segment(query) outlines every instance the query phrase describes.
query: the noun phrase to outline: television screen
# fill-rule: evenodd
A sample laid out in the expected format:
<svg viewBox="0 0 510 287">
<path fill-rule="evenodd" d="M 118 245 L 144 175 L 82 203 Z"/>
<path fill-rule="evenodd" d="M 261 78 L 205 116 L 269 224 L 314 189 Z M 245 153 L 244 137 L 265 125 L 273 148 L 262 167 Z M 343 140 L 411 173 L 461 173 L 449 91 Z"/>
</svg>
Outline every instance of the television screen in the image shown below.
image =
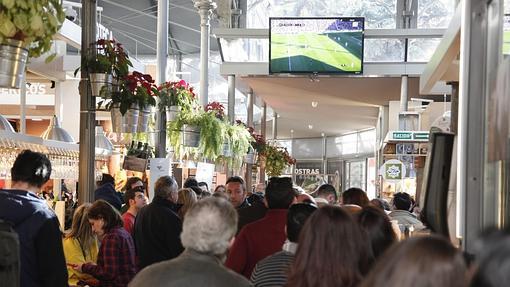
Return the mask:
<svg viewBox="0 0 510 287">
<path fill-rule="evenodd" d="M 454 146 L 454 135 L 450 133 L 436 132 L 430 132 L 429 146 L 423 178 L 423 185 L 420 194 L 419 205 L 423 204 L 422 213 L 422 221 L 434 232 L 449 237 L 448 218 L 448 189 L 449 189 L 453 150 Z"/>
<path fill-rule="evenodd" d="M 269 65 L 270 73 L 315 73 L 334 74 L 338 73 L 355 74 L 361 74 L 363 70 L 364 18 L 359 17 L 351 18 L 340 18 L 270 18 L 270 61 Z"/>
</svg>

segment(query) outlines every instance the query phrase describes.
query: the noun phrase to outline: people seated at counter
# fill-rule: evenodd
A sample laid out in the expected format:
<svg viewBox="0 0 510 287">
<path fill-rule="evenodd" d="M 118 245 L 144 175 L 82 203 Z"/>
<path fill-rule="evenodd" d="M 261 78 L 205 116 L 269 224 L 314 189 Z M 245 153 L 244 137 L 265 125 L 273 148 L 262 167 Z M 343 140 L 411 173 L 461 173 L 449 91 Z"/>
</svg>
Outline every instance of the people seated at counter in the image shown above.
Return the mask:
<svg viewBox="0 0 510 287">
<path fill-rule="evenodd" d="M 3 280 L 0 285 L 5 286 L 29 286 L 67 286 L 68 277 L 62 242 L 62 235 L 60 231 L 59 222 L 55 214 L 49 207 L 46 202 L 38 197 L 42 187 L 50 178 L 52 170 L 50 161 L 46 155 L 28 150 L 24 150 L 17 156 L 11 169 L 11 189 L 0 189 L 0 218 L 3 231 L 9 235 L 2 235 L 3 240 L 10 235 L 10 240 L 2 241 L 3 247 L 10 251 L 11 257 L 7 256 L 10 252 L 2 253 L 2 263 L 9 265 L 3 266 L 1 272 Z M 7 225 L 11 225 L 18 237 L 19 243 L 12 239 L 15 234 L 9 234 Z M 15 250 L 19 247 L 19 255 Z"/>
<path fill-rule="evenodd" d="M 88 211 L 88 220 L 91 225 L 92 231 L 96 234 L 98 238 L 102 238 L 97 259 L 97 263 L 89 262 L 82 264 L 71 264 L 74 270 L 91 275 L 99 280 L 99 286 L 104 286 L 119 287 L 126 286 L 134 277 L 137 271 L 135 249 L 132 237 L 123 227 L 123 223 L 120 213 L 110 204 L 102 199 L 94 202 Z"/>
<path fill-rule="evenodd" d="M 189 209 L 184 219 L 182 235 L 182 243 L 186 249 L 180 256 L 172 260 L 161 262 L 148 267 L 140 272 L 131 283 L 130 287 L 153 286 L 203 286 L 218 287 L 251 286 L 248 280 L 223 266 L 222 262 L 236 232 L 237 220 L 237 214 L 235 208 L 225 199 L 213 197 L 209 197 L 198 202 Z"/>
<path fill-rule="evenodd" d="M 389 217 L 393 220 L 397 220 L 399 225 L 404 226 L 412 226 L 416 230 L 421 230 L 425 228 L 423 224 L 415 215 L 410 212 L 413 208 L 413 202 L 411 197 L 409 194 L 402 192 L 398 193 L 395 193 L 393 199 L 393 206 L 394 210 L 389 213 Z"/>
<path fill-rule="evenodd" d="M 337 203 L 338 199 L 337 193 L 334 187 L 330 184 L 322 184 L 322 185 L 318 187 L 316 191 L 314 193 L 315 197 L 318 198 L 324 199 L 326 200 L 328 204 L 332 204 L 333 205 Z"/>
<path fill-rule="evenodd" d="M 463 287 L 467 286 L 466 277 L 466 267 L 462 253 L 451 244 L 447 239 L 437 236 L 421 236 L 404 240 L 390 248 L 377 262 L 363 282 L 358 286 L 363 287 L 398 286 L 407 287 Z"/>
<path fill-rule="evenodd" d="M 170 176 L 163 176 L 156 181 L 154 190 L 155 196 L 151 203 L 141 209 L 138 213 L 135 223 L 134 236 L 137 254 L 139 258 L 140 267 L 143 268 L 152 264 L 177 257 L 183 250 L 180 238 L 182 228 L 182 224 L 181 220 L 177 214 L 179 207 L 177 204 L 178 196 L 178 187 L 174 178 Z"/>
<path fill-rule="evenodd" d="M 297 249 L 299 236 L 302 228 L 308 219 L 317 209 L 315 205 L 307 203 L 298 203 L 291 205 L 287 214 L 286 231 L 287 239 L 283 245 L 282 250 L 260 261 L 256 266 L 251 276 L 251 280 L 255 287 L 286 286 L 288 270 L 293 261 L 295 253 Z"/>
<path fill-rule="evenodd" d="M 107 174 L 103 174 L 101 181 L 97 182 L 98 187 L 94 193 L 94 200 L 96 201 L 100 199 L 104 200 L 109 203 L 119 211 L 121 211 L 122 206 L 123 202 L 119 195 L 115 189 L 115 180 L 111 175 Z"/>
<path fill-rule="evenodd" d="M 229 268 L 249 279 L 253 269 L 260 260 L 280 250 L 286 238 L 285 233 L 285 226 L 288 207 L 295 201 L 295 194 L 291 178 L 285 177 L 274 177 L 270 179 L 266 189 L 265 200 L 268 209 L 264 218 L 246 225 L 240 232 L 236 238 L 227 258 L 225 265 Z M 229 191 L 228 185 L 234 182 L 230 181 L 232 182 L 226 184 Z"/>
<path fill-rule="evenodd" d="M 337 206 L 327 205 L 320 208 L 312 214 L 305 224 L 301 232 L 295 257 L 290 269 L 287 286 L 299 287 L 320 286 L 356 287 L 368 270 L 372 257 L 369 243 L 355 219 L 347 211 Z M 381 284 L 380 286 L 401 286 L 397 284 L 392 285 Z"/>
<path fill-rule="evenodd" d="M 125 202 L 129 207 L 126 212 L 122 216 L 124 224 L 124 228 L 129 234 L 134 235 L 134 227 L 135 219 L 138 213 L 143 207 L 147 205 L 147 200 L 144 189 L 140 186 L 135 186 L 137 187 L 128 189 L 124 194 Z"/>
<path fill-rule="evenodd" d="M 95 235 L 88 220 L 88 212 L 92 204 L 88 203 L 85 203 L 77 208 L 72 219 L 72 224 L 71 231 L 67 234 L 63 240 L 63 245 L 69 279 L 68 280 L 69 286 L 87 285 L 94 286 L 98 286 L 99 283 L 97 279 L 90 275 L 77 271 L 71 267 L 74 266 L 90 262 L 95 264 L 97 263 L 98 249 L 98 243 Z"/>
<path fill-rule="evenodd" d="M 359 207 L 363 208 L 371 203 L 370 202 L 367 195 L 366 194 L 363 190 L 359 188 L 354 187 L 346 190 L 342 193 L 342 204 L 345 205 L 351 204 L 361 206 Z"/>
</svg>

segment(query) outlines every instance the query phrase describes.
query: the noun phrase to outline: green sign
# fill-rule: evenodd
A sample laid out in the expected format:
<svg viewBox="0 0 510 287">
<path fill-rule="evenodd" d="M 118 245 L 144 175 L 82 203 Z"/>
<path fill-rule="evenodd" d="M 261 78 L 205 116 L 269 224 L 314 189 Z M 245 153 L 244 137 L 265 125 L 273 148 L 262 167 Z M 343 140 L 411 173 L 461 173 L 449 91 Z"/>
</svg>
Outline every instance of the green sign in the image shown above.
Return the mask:
<svg viewBox="0 0 510 287">
<path fill-rule="evenodd" d="M 393 132 L 393 139 L 404 140 L 411 140 L 412 138 L 412 133 L 410 132 Z"/>
<path fill-rule="evenodd" d="M 391 180 L 401 180 L 402 178 L 402 163 L 389 163 L 385 165 L 385 173 L 386 177 L 384 178 Z"/>
<path fill-rule="evenodd" d="M 429 133 L 414 133 L 413 136 L 414 139 L 417 140 L 428 140 L 429 138 Z"/>
</svg>

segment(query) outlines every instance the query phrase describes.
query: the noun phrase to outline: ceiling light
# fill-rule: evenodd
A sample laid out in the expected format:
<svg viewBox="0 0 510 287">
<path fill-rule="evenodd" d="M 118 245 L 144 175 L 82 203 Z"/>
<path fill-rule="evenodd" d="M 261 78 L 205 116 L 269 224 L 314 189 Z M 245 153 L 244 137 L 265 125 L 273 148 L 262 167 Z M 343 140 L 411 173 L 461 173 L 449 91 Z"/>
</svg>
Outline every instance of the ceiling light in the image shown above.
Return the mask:
<svg viewBox="0 0 510 287">
<path fill-rule="evenodd" d="M 308 125 L 309 130 L 310 129 L 313 129 L 313 125 L 309 124 L 311 125 Z"/>
<path fill-rule="evenodd" d="M 50 124 L 45 132 L 41 136 L 43 139 L 60 141 L 73 143 L 75 142 L 72 136 L 66 131 L 62 128 L 61 128 L 56 115 L 55 114 L 51 120 L 50 119 Z"/>
<path fill-rule="evenodd" d="M 317 108 L 318 104 L 318 102 L 316 101 L 312 101 L 311 104 L 313 108 Z"/>
<path fill-rule="evenodd" d="M 289 131 L 292 133 L 294 133 L 294 130 L 292 129 Z"/>
<path fill-rule="evenodd" d="M 0 130 L 6 131 L 9 132 L 15 132 L 12 126 L 7 119 L 5 119 L 1 114 L 0 117 Z"/>
</svg>

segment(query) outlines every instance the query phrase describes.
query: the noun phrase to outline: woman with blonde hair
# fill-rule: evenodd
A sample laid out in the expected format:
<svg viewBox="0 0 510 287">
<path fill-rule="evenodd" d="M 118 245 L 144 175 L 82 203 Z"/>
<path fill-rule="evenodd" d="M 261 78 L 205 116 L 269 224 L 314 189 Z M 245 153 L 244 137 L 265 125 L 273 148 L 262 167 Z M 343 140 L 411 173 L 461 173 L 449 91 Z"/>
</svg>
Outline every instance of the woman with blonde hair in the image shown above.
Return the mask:
<svg viewBox="0 0 510 287">
<path fill-rule="evenodd" d="M 63 243 L 65 258 L 68 265 L 68 282 L 70 286 L 78 286 L 78 283 L 81 281 L 90 285 L 95 285 L 96 279 L 90 275 L 79 272 L 71 267 L 75 264 L 82 264 L 88 262 L 97 262 L 98 246 L 96 237 L 93 232 L 88 220 L 87 214 L 91 204 L 89 203 L 85 203 L 77 208 L 74 214 L 70 233 L 64 238 Z"/>
<path fill-rule="evenodd" d="M 187 211 L 198 201 L 196 193 L 191 189 L 189 188 L 183 188 L 178 191 L 178 197 L 177 204 L 181 205 L 181 206 L 178 211 L 178 214 L 182 221 L 183 219 L 184 221 L 184 217 Z"/>
</svg>

